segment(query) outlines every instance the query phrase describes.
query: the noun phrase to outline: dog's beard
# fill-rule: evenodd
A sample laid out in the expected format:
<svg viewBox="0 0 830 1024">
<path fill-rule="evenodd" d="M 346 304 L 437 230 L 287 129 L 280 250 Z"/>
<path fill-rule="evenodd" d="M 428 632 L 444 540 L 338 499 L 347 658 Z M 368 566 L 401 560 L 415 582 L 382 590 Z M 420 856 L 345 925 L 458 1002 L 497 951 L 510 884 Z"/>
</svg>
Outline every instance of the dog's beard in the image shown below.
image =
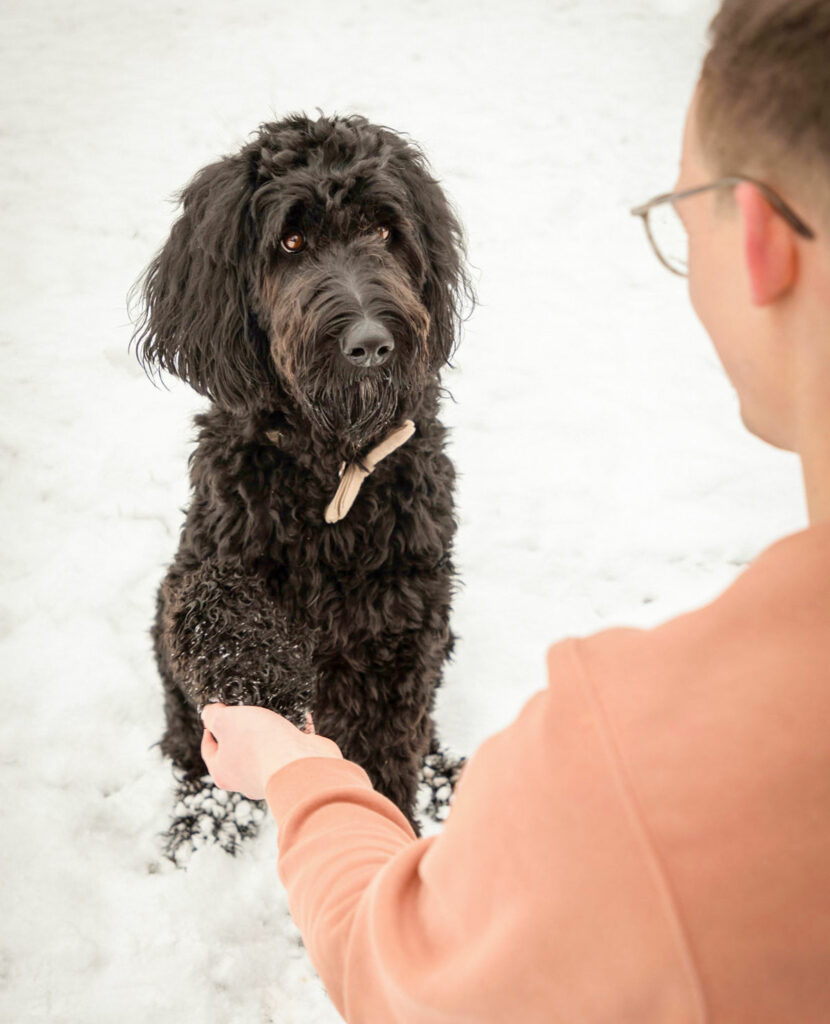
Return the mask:
<svg viewBox="0 0 830 1024">
<path fill-rule="evenodd" d="M 302 406 L 309 419 L 323 431 L 347 442 L 351 447 L 358 449 L 388 430 L 400 415 L 401 397 L 409 390 L 396 381 L 392 368 L 382 368 L 347 380 L 335 381 L 303 392 Z"/>
</svg>

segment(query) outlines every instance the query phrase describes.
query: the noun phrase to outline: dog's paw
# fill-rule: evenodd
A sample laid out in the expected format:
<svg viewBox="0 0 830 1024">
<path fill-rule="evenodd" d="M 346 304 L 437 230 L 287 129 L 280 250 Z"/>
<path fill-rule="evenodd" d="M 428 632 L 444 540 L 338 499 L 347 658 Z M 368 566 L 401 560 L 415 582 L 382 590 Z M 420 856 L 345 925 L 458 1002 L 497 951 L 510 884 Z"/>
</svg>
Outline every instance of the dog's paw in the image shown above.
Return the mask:
<svg viewBox="0 0 830 1024">
<path fill-rule="evenodd" d="M 180 776 L 177 780 L 176 802 L 168 829 L 161 834 L 163 855 L 179 867 L 186 867 L 195 851 L 205 846 L 218 845 L 233 857 L 238 852 L 243 841 L 256 835 L 265 816 L 265 802 L 249 800 L 241 794 L 221 790 L 206 779 L 188 780 Z"/>
<path fill-rule="evenodd" d="M 466 761 L 466 757 L 457 757 L 444 748 L 424 756 L 419 779 L 418 806 L 420 814 L 429 818 L 436 822 L 443 822 L 448 815 L 454 789 Z"/>
</svg>

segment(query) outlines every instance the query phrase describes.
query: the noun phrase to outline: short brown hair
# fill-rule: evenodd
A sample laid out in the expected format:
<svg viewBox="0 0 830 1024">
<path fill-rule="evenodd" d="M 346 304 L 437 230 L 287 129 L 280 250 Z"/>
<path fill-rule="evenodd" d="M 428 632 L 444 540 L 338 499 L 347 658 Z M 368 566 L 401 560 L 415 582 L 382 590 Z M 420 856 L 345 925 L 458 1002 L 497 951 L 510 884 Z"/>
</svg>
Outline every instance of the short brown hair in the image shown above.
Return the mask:
<svg viewBox="0 0 830 1024">
<path fill-rule="evenodd" d="M 830 213 L 830 0 L 724 0 L 709 29 L 710 47 L 703 64 L 698 95 L 697 125 L 702 149 L 717 174 L 752 174 L 774 183 L 791 185 L 825 213 Z"/>
</svg>

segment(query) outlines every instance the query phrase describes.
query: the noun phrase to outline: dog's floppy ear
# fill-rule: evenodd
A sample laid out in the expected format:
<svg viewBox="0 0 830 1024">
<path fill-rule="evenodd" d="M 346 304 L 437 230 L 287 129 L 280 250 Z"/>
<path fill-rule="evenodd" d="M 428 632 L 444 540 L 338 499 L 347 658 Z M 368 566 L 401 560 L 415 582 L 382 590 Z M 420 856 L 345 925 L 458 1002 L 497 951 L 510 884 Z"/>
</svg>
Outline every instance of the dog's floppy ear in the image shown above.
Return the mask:
<svg viewBox="0 0 830 1024">
<path fill-rule="evenodd" d="M 253 229 L 250 219 L 249 202 L 253 188 L 248 155 L 242 154 L 222 159 L 201 169 L 179 195 L 184 210 L 173 226 L 169 238 L 130 292 L 130 302 L 139 296 L 141 308 L 133 337 L 138 358 L 145 368 L 154 367 L 171 372 L 224 408 L 249 409 L 267 389 L 270 378 L 267 339 L 249 310 L 247 272 L 253 247 Z"/>
<path fill-rule="evenodd" d="M 466 252 L 462 228 L 439 183 L 430 173 L 426 158 L 416 146 L 397 139 L 390 162 L 406 186 L 414 208 L 414 225 L 419 237 L 425 265 L 425 277 L 422 287 L 422 299 L 430 315 L 431 321 L 429 348 L 435 355 L 435 368 L 450 360 L 455 348 L 459 323 L 470 314 L 476 296 L 466 268 Z"/>
</svg>

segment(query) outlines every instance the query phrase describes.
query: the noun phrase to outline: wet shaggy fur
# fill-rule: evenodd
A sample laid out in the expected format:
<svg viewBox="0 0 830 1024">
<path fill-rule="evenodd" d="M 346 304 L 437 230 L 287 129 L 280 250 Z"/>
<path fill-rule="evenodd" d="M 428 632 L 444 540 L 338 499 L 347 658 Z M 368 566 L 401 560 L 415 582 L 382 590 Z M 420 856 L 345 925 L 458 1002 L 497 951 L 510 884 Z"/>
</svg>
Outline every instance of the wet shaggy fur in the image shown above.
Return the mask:
<svg viewBox="0 0 830 1024">
<path fill-rule="evenodd" d="M 295 115 L 262 126 L 243 150 L 203 168 L 181 192 L 183 212 L 133 292 L 140 305 L 134 341 L 142 365 L 174 373 L 211 401 L 207 411 L 195 417 L 199 436 L 190 460 L 192 495 L 174 560 L 161 584 L 152 636 L 165 694 L 166 730 L 160 744 L 191 793 L 206 772 L 200 753 L 200 708 L 210 700 L 261 704 L 300 723 L 310 709 L 318 732 L 335 740 L 345 756 L 364 766 L 375 787 L 394 801 L 415 826 L 416 789 L 423 758 L 439 749 L 432 717 L 434 695 L 455 640 L 448 621 L 453 587 L 453 467 L 444 450 L 445 430 L 438 418 L 441 369 L 451 358 L 460 316 L 472 295 L 466 275 L 461 228 L 419 148 L 396 133 L 356 116 L 312 119 Z M 416 423 L 415 435 L 376 467 L 343 520 L 327 525 L 323 513 L 338 487 L 340 464 L 360 458 L 407 417 Z M 395 346 L 383 365 L 358 366 L 344 354 L 344 339 L 360 325 L 380 325 Z"/>
</svg>

